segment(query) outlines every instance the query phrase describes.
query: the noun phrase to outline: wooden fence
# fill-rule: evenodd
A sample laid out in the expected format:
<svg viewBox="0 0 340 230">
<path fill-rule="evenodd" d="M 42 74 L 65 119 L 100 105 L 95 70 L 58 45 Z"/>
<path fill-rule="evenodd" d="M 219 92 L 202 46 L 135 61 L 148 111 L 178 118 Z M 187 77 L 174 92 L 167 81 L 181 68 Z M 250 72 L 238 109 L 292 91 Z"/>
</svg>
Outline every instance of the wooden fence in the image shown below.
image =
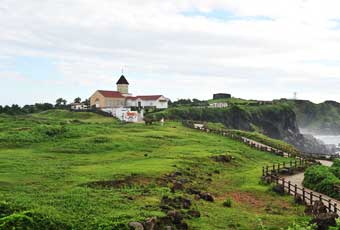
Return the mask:
<svg viewBox="0 0 340 230">
<path fill-rule="evenodd" d="M 291 153 L 285 152 L 281 150 L 260 143 L 245 137 L 238 135 L 227 130 L 221 129 L 215 129 L 197 126 L 195 128 L 195 123 L 191 121 L 182 121 L 182 124 L 187 127 L 202 131 L 203 132 L 212 133 L 220 135 L 229 137 L 230 138 L 241 142 L 251 147 L 259 150 L 262 151 L 268 152 L 277 155 L 285 157 L 296 157 L 296 155 Z"/>
<path fill-rule="evenodd" d="M 316 201 L 321 201 L 326 207 L 328 211 L 336 213 L 340 216 L 340 207 L 338 207 L 339 201 L 330 198 L 322 194 L 314 192 L 308 189 L 306 189 L 290 182 L 283 177 L 280 177 L 280 175 L 285 174 L 293 174 L 294 172 L 302 170 L 307 167 L 311 164 L 309 161 L 300 159 L 302 160 L 296 161 L 292 161 L 288 163 L 281 163 L 263 167 L 262 174 L 262 179 L 268 182 L 283 186 L 284 191 L 296 198 L 299 196 L 303 202 L 307 205 L 312 205 Z"/>
<path fill-rule="evenodd" d="M 195 126 L 195 125 L 203 123 L 204 122 L 196 121 L 192 121 L 184 120 L 183 119 L 182 124 L 187 127 L 203 131 L 217 134 L 225 136 L 227 136 L 232 139 L 240 141 L 248 145 L 253 148 L 255 148 L 259 150 L 269 152 L 280 156 L 289 157 L 305 158 L 316 159 L 335 160 L 334 159 L 340 158 L 340 155 L 328 155 L 316 153 L 309 153 L 299 152 L 298 155 L 293 153 L 286 152 L 279 149 L 274 148 L 255 141 L 251 139 L 236 134 L 224 129 L 216 129 L 197 126 Z"/>
</svg>

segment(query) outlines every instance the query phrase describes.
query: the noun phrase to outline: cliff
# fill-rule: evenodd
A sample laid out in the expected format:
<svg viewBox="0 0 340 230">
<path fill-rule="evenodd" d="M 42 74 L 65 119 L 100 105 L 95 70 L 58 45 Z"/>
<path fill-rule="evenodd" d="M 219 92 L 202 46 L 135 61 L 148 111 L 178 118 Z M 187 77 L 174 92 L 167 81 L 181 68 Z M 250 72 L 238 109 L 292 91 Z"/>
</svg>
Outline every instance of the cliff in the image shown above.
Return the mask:
<svg viewBox="0 0 340 230">
<path fill-rule="evenodd" d="M 205 121 L 212 122 L 218 122 L 224 124 L 226 128 L 250 131 L 257 131 L 269 137 L 285 141 L 293 145 L 302 152 L 325 153 L 329 153 L 328 148 L 311 136 L 307 136 L 300 133 L 298 124 L 295 112 L 290 104 L 279 103 L 277 104 L 256 106 L 244 105 L 232 106 L 227 108 L 219 109 L 201 107 L 183 107 L 171 108 L 164 111 L 148 115 L 153 116 L 157 119 L 164 117 L 173 120 L 180 120 L 184 119 Z"/>
<path fill-rule="evenodd" d="M 318 104 L 309 101 L 303 100 L 291 100 L 285 101 L 281 100 L 281 102 L 285 103 L 290 105 L 296 114 L 298 124 L 300 128 L 306 130 L 306 132 L 313 134 L 330 135 L 340 135 L 340 103 L 333 101 L 326 101 L 322 103 Z"/>
</svg>

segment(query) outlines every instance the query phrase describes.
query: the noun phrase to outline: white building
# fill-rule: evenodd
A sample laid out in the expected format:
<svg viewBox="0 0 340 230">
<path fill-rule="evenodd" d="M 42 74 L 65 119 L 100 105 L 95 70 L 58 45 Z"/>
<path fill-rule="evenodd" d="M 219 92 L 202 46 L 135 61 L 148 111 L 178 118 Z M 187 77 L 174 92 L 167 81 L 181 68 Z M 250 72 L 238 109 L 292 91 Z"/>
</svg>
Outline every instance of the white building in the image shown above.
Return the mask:
<svg viewBox="0 0 340 230">
<path fill-rule="evenodd" d="M 107 108 L 116 108 L 125 107 L 129 108 L 133 107 L 144 108 L 151 108 L 164 109 L 168 108 L 169 99 L 161 95 L 144 95 L 134 96 L 128 92 L 128 88 L 129 84 L 125 77 L 122 75 L 116 84 L 117 86 L 117 91 L 97 90 L 90 98 L 90 103 L 91 107 L 95 106 L 94 107 L 102 109 Z"/>
<path fill-rule="evenodd" d="M 217 103 L 213 103 L 209 104 L 209 107 L 212 108 L 224 108 L 228 107 L 228 103 L 224 102 L 215 102 Z"/>
<path fill-rule="evenodd" d="M 83 103 L 72 103 L 71 105 L 70 103 L 71 109 L 72 110 L 84 110 L 88 109 L 88 106 Z"/>
<path fill-rule="evenodd" d="M 168 108 L 169 99 L 161 95 L 146 95 L 134 96 L 129 93 L 129 84 L 125 77 L 122 75 L 116 84 L 117 86 L 117 91 L 97 90 L 90 98 L 90 102 L 91 108 L 95 107 L 111 114 L 121 120 L 128 122 L 139 122 L 143 120 L 143 113 L 144 109 L 153 108 L 160 109 L 164 109 Z M 132 111 L 133 108 L 141 112 Z"/>
</svg>

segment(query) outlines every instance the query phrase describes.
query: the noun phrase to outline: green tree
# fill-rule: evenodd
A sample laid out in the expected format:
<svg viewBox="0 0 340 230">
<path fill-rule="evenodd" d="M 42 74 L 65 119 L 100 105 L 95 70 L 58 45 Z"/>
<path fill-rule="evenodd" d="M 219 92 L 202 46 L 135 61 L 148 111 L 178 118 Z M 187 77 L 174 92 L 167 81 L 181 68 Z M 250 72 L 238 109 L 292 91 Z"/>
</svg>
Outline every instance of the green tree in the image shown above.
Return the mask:
<svg viewBox="0 0 340 230">
<path fill-rule="evenodd" d="M 79 97 L 78 97 L 74 99 L 74 103 L 80 103 L 81 102 L 81 98 Z"/>
</svg>

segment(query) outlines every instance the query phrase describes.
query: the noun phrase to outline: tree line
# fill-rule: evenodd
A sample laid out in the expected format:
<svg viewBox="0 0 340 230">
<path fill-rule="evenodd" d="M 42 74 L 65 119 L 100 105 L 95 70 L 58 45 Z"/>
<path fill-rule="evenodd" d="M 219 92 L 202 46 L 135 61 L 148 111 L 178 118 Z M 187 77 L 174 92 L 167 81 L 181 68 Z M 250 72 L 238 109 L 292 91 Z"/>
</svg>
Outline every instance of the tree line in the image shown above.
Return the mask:
<svg viewBox="0 0 340 230">
<path fill-rule="evenodd" d="M 55 103 L 56 104 L 46 103 L 37 103 L 30 105 L 26 105 L 22 106 L 22 107 L 16 104 L 14 104 L 10 106 L 8 105 L 4 106 L 0 105 L 0 113 L 11 115 L 21 115 L 40 112 L 52 109 L 70 109 L 70 104 L 68 104 L 66 100 L 62 98 L 58 98 Z M 89 100 L 87 99 L 83 101 L 82 101 L 80 97 L 76 97 L 73 102 L 76 103 L 83 103 L 89 106 Z"/>
</svg>

